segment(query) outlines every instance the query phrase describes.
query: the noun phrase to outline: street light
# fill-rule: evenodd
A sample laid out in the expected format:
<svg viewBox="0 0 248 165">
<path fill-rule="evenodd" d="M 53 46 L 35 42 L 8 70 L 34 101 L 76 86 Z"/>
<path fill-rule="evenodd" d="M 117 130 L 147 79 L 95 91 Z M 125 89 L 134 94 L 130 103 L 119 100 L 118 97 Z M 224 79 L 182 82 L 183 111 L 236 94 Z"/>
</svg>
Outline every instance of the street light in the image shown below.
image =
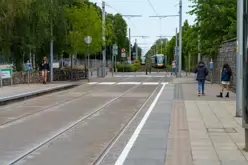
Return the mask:
<svg viewBox="0 0 248 165">
<path fill-rule="evenodd" d="M 90 76 L 89 71 L 89 63 L 90 49 L 90 45 L 92 42 L 92 37 L 88 36 L 84 38 L 85 43 L 88 45 L 88 62 L 87 67 L 88 65 L 88 82 L 89 80 L 89 74 Z M 86 72 L 86 65 L 85 68 L 85 77 L 87 77 Z"/>
</svg>

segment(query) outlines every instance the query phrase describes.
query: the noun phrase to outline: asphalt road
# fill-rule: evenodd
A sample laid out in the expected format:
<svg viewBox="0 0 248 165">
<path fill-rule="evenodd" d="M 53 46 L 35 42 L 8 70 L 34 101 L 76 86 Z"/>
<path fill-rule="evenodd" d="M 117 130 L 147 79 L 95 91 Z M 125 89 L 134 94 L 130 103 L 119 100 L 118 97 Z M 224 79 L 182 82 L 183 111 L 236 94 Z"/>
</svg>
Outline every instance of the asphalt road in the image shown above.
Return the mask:
<svg viewBox="0 0 248 165">
<path fill-rule="evenodd" d="M 8 105 L 0 108 L 0 165 L 11 164 L 40 165 L 48 164 L 59 165 L 88 165 L 95 164 L 101 157 L 101 155 L 107 154 L 107 151 L 115 139 L 125 128 L 140 110 L 145 107 L 145 103 L 149 103 L 150 96 L 157 93 L 162 85 L 137 85 L 133 84 L 125 85 L 103 85 L 85 84 L 75 88 L 47 95 L 42 96 L 28 100 Z M 120 78 L 108 78 L 99 80 L 103 82 L 167 82 L 171 79 L 167 77 L 134 77 Z"/>
</svg>

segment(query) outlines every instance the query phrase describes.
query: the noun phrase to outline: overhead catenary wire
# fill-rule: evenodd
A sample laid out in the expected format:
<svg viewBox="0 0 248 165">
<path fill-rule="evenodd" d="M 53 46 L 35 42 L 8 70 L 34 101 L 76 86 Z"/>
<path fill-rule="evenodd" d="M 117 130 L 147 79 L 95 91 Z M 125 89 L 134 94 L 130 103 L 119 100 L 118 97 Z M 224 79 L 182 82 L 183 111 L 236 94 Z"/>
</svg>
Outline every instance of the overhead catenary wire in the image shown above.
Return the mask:
<svg viewBox="0 0 248 165">
<path fill-rule="evenodd" d="M 148 2 L 151 7 L 156 15 L 159 15 L 156 11 L 154 7 L 150 1 L 151 0 L 148 0 Z"/>
</svg>

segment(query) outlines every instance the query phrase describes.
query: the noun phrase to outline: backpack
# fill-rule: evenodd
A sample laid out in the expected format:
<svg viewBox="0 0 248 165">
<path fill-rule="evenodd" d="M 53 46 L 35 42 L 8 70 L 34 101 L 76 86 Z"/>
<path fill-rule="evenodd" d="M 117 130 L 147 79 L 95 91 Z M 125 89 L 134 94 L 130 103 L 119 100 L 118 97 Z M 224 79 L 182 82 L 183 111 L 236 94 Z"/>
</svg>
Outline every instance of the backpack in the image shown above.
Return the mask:
<svg viewBox="0 0 248 165">
<path fill-rule="evenodd" d="M 221 80 L 224 81 L 230 81 L 230 76 L 227 70 L 228 69 L 223 69 L 222 74 Z"/>
</svg>

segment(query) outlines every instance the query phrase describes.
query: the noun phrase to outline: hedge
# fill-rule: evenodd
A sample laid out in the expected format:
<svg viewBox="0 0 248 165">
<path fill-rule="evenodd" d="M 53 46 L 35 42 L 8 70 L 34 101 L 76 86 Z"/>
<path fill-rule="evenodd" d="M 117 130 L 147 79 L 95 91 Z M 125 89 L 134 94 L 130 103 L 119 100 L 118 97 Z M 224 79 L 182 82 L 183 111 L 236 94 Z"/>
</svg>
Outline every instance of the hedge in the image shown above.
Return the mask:
<svg viewBox="0 0 248 165">
<path fill-rule="evenodd" d="M 140 63 L 136 63 L 136 64 L 129 65 L 125 65 L 119 64 L 117 66 L 118 72 L 135 72 L 139 70 L 141 66 Z"/>
</svg>

